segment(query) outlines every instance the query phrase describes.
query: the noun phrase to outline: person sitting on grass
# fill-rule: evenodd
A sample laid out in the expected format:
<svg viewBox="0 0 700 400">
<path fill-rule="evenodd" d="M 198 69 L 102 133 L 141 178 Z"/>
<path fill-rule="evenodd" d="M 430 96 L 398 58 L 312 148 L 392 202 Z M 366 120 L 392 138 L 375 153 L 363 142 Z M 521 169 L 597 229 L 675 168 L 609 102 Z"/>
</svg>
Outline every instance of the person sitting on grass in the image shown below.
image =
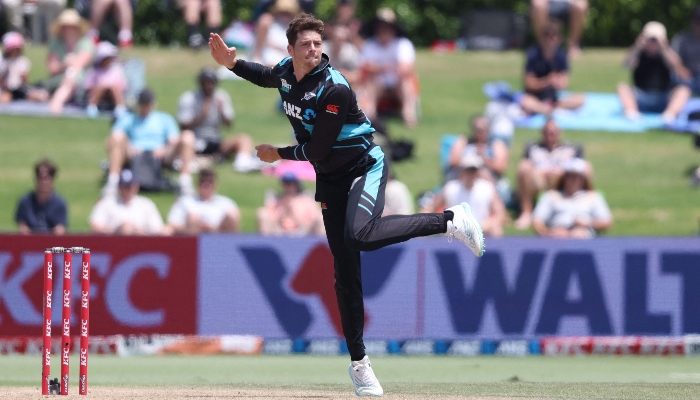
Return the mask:
<svg viewBox="0 0 700 400">
<path fill-rule="evenodd" d="M 551 19 L 542 32 L 542 39 L 539 45 L 533 46 L 528 50 L 524 81 L 524 93 L 520 102 L 522 108 L 529 113 L 550 115 L 556 108 L 569 109 L 577 109 L 585 103 L 585 96 L 581 94 L 574 94 L 560 99 L 560 91 L 565 90 L 569 84 L 569 67 L 566 51 L 561 48 L 562 38 L 561 23 Z"/>
<path fill-rule="evenodd" d="M 68 222 L 66 201 L 60 195 L 55 192 L 53 184 L 58 169 L 51 160 L 44 158 L 35 165 L 35 190 L 27 194 L 20 199 L 15 214 L 15 220 L 21 234 L 42 233 L 52 233 L 60 236 L 65 233 Z"/>
<path fill-rule="evenodd" d="M 180 127 L 186 135 L 192 134 L 195 138 L 195 151 L 197 155 L 218 157 L 226 159 L 234 155 L 233 168 L 239 172 L 248 172 L 260 169 L 262 162 L 253 156 L 253 142 L 250 136 L 244 133 L 222 138 L 221 129 L 232 125 L 235 115 L 230 96 L 225 90 L 217 88 L 218 80 L 216 73 L 213 68 L 208 67 L 201 70 L 197 78 L 199 89 L 185 92 L 180 96 L 177 116 Z"/>
<path fill-rule="evenodd" d="M 118 188 L 118 196 L 105 196 L 97 202 L 90 215 L 89 220 L 92 233 L 105 234 L 140 235 L 161 235 L 165 233 L 163 220 L 154 202 L 146 197 L 139 195 L 139 185 L 135 178 L 134 173 L 129 169 L 123 169 L 119 175 Z"/>
<path fill-rule="evenodd" d="M 578 157 L 569 161 L 564 169 L 564 173 L 554 188 L 546 192 L 538 202 L 533 214 L 533 227 L 538 234 L 544 237 L 585 239 L 595 237 L 598 232 L 609 229 L 612 224 L 612 217 L 609 207 L 601 194 L 593 189 L 590 178 L 587 172 L 588 166 L 586 162 Z"/>
<path fill-rule="evenodd" d="M 258 229 L 261 234 L 267 236 L 288 235 L 292 236 L 323 235 L 325 231 L 320 208 L 313 198 L 302 192 L 301 183 L 293 173 L 289 172 L 281 177 L 283 192 L 280 196 L 272 196 L 266 199 L 264 206 L 257 210 Z"/>
<path fill-rule="evenodd" d="M 690 29 L 679 33 L 672 39 L 671 46 L 681 59 L 683 65 L 689 72 L 691 77 L 683 82 L 690 87 L 695 96 L 700 96 L 700 5 L 696 6 L 691 15 L 691 24 Z"/>
<path fill-rule="evenodd" d="M 239 232 L 241 215 L 237 205 L 233 200 L 217 193 L 216 175 L 212 169 L 204 169 L 200 171 L 198 185 L 198 196 L 181 196 L 173 205 L 167 217 L 168 224 L 166 229 L 169 234 L 189 234 L 194 235 L 205 232 Z"/>
<path fill-rule="evenodd" d="M 629 50 L 625 58 L 624 66 L 632 70 L 633 87 L 625 83 L 619 83 L 617 90 L 626 117 L 635 121 L 641 117 L 640 111 L 647 112 L 662 113 L 662 120 L 667 123 L 672 123 L 681 111 L 691 96 L 691 89 L 685 84 L 674 85 L 673 74 L 683 80 L 689 80 L 693 75 L 684 67 L 679 56 L 668 44 L 665 27 L 660 22 L 652 21 L 647 23 L 633 45 Z"/>
<path fill-rule="evenodd" d="M 180 170 L 179 184 L 182 192 L 189 193 L 193 192 L 193 185 L 190 173 L 190 167 L 194 157 L 194 134 L 190 131 L 186 131 L 181 134 L 174 118 L 169 114 L 155 110 L 155 94 L 149 89 L 145 89 L 138 95 L 138 113 L 127 112 L 117 119 L 112 127 L 112 131 L 107 141 L 107 149 L 109 156 L 109 173 L 106 184 L 103 190 L 104 195 L 115 195 L 120 172 L 127 162 L 144 153 L 148 152 L 165 166 L 172 166 L 175 159 L 179 157 L 182 163 Z"/>
<path fill-rule="evenodd" d="M 87 73 L 84 86 L 88 93 L 88 103 L 86 111 L 89 117 L 94 118 L 98 116 L 99 112 L 98 106 L 102 102 L 108 103 L 111 109 L 113 107 L 115 117 L 119 117 L 127 111 L 124 98 L 124 94 L 127 84 L 127 80 L 124 69 L 118 59 L 119 49 L 109 42 L 103 41 L 98 44 L 96 49 L 94 66 Z"/>
<path fill-rule="evenodd" d="M 0 103 L 6 103 L 16 100 L 25 100 L 44 102 L 48 100 L 49 96 L 48 92 L 41 88 L 29 86 L 27 82 L 31 64 L 29 59 L 23 55 L 24 43 L 24 38 L 20 33 L 12 31 L 5 34 L 2 38 L 3 53 L 0 57 Z"/>
</svg>

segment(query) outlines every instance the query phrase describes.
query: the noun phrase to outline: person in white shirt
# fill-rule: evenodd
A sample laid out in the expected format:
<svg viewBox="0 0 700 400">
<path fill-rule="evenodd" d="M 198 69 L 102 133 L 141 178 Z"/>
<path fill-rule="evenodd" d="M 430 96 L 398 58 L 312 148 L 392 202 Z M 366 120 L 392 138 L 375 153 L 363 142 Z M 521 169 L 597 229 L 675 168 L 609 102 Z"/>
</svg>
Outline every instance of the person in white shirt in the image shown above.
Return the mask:
<svg viewBox="0 0 700 400">
<path fill-rule="evenodd" d="M 400 102 L 402 118 L 407 126 L 414 127 L 417 123 L 417 79 L 415 71 L 415 49 L 410 40 L 406 38 L 397 23 L 395 14 L 390 8 L 380 8 L 372 24 L 372 36 L 364 43 L 361 53 L 362 84 L 358 91 L 360 107 L 371 121 L 375 119 L 380 99 L 394 100 Z"/>
<path fill-rule="evenodd" d="M 138 195 L 140 185 L 136 182 L 133 172 L 128 169 L 123 169 L 119 175 L 118 192 L 116 196 L 106 196 L 97 202 L 89 217 L 90 226 L 93 233 L 106 234 L 141 235 L 161 235 L 165 233 L 163 220 L 156 206 L 151 199 Z"/>
<path fill-rule="evenodd" d="M 382 216 L 397 215 L 409 215 L 414 213 L 414 203 L 413 198 L 407 186 L 402 182 L 396 179 L 393 171 L 390 171 L 385 191 L 385 204 Z"/>
<path fill-rule="evenodd" d="M 593 189 L 588 172 L 588 164 L 580 158 L 574 158 L 565 166 L 564 173 L 554 188 L 546 192 L 538 202 L 533 213 L 533 226 L 536 232 L 543 237 L 584 239 L 595 237 L 596 233 L 608 229 L 612 224 L 612 217 L 611 212 L 605 200 L 601 194 Z"/>
<path fill-rule="evenodd" d="M 480 177 L 479 170 L 484 166 L 484 162 L 477 154 L 467 154 L 460 161 L 461 170 L 457 178 L 447 182 L 440 193 L 435 197 L 431 205 L 421 212 L 435 212 L 465 202 L 469 204 L 474 215 L 486 236 L 499 237 L 503 236 L 503 228 L 506 221 L 506 210 L 502 200 L 499 196 L 493 183 Z"/>
<path fill-rule="evenodd" d="M 215 172 L 210 169 L 200 170 L 197 196 L 181 196 L 173 205 L 167 217 L 168 224 L 166 229 L 167 233 L 182 234 L 197 234 L 205 232 L 239 232 L 241 215 L 237 204 L 231 199 L 216 192 L 217 185 Z"/>
</svg>

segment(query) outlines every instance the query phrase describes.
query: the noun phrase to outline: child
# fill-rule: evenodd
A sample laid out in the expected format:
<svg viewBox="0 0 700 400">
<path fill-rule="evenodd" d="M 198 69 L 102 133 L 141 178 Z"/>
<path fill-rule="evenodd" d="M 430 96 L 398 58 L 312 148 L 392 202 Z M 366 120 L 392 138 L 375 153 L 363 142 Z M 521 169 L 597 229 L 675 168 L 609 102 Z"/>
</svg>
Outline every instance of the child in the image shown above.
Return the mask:
<svg viewBox="0 0 700 400">
<path fill-rule="evenodd" d="M 109 42 L 103 41 L 98 44 L 96 49 L 94 65 L 88 72 L 85 81 L 85 88 L 88 93 L 88 103 L 86 111 L 89 117 L 94 118 L 99 114 L 98 105 L 102 101 L 106 101 L 114 106 L 114 115 L 117 117 L 126 111 L 124 96 L 124 92 L 127 82 L 123 67 L 117 59 L 119 52 L 118 48 Z"/>
<path fill-rule="evenodd" d="M 48 101 L 49 93 L 45 90 L 38 88 L 29 86 L 27 83 L 28 75 L 31 67 L 31 63 L 28 58 L 22 55 L 24 43 L 22 35 L 17 32 L 9 32 L 2 36 L 3 56 L 0 60 L 0 103 L 7 103 L 15 100 Z"/>
</svg>

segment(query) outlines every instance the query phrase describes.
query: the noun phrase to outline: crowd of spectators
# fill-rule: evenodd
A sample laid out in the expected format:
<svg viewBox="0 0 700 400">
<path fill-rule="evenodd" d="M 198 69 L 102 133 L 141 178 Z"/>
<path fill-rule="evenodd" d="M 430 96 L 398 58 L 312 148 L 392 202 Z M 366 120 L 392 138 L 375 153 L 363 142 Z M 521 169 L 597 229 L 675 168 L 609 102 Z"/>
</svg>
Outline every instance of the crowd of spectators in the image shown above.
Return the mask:
<svg viewBox="0 0 700 400">
<path fill-rule="evenodd" d="M 162 235 L 241 231 L 241 212 L 233 199 L 217 194 L 217 178 L 212 165 L 228 160 L 236 171 L 243 173 L 259 170 L 264 164 L 253 155 L 253 138 L 247 133 L 222 134 L 234 125 L 235 113 L 230 95 L 218 87 L 220 75 L 212 68 L 203 68 L 196 78 L 196 88 L 180 95 L 176 117 L 158 110 L 154 91 L 142 89 L 130 111 L 125 96 L 128 82 L 119 51 L 133 46 L 132 21 L 134 4 L 128 0 L 100 0 L 76 2 L 77 9 L 65 9 L 62 0 L 38 1 L 51 16 L 46 70 L 49 76 L 39 86 L 28 83 L 31 62 L 23 55 L 24 39 L 16 19 L 13 0 L 2 0 L 14 30 L 3 36 L 0 63 L 0 103 L 21 100 L 48 102 L 49 111 L 59 114 L 68 102 L 85 105 L 88 117 L 96 117 L 104 110 L 112 110 L 114 120 L 107 140 L 108 168 L 102 195 L 88 219 L 94 233 Z M 419 205 L 423 212 L 435 212 L 465 201 L 470 204 L 486 235 L 500 238 L 509 222 L 517 229 L 533 229 L 538 235 L 550 237 L 591 238 L 612 226 L 612 215 L 603 195 L 593 190 L 593 165 L 585 160 L 583 146 L 562 139 L 562 131 L 551 116 L 556 109 L 579 109 L 586 101 L 585 95 L 567 93 L 570 75 L 569 60 L 581 56 L 581 41 L 588 5 L 586 0 L 531 0 L 535 44 L 525 52 L 522 95 L 517 101 L 525 113 L 548 116 L 538 141 L 526 144 L 520 160 L 512 160 L 511 137 L 496 129 L 496 119 L 488 113 L 471 117 L 469 134 L 458 135 L 448 151 L 442 184 Z M 391 8 L 379 8 L 372 19 L 363 24 L 355 15 L 355 0 L 339 0 L 334 16 L 327 24 L 324 47 L 332 66 L 343 74 L 357 93 L 360 107 L 374 121 L 391 108 L 408 128 L 418 127 L 419 82 L 415 67 L 415 50 Z M 665 27 L 657 21 L 647 22 L 623 62 L 631 72 L 631 84 L 619 83 L 617 90 L 626 118 L 639 119 L 642 112 L 659 112 L 665 121 L 673 121 L 691 96 L 700 94 L 700 6 L 692 13 L 690 29 L 668 40 Z M 305 192 L 298 176 L 292 172 L 280 175 L 281 192 L 269 192 L 255 216 L 260 234 L 298 236 L 325 233 L 319 205 Z M 255 40 L 248 52 L 248 59 L 272 66 L 288 55 L 286 27 L 296 14 L 314 11 L 314 0 L 260 0 L 254 14 Z M 52 188 L 58 167 L 45 158 L 35 166 L 36 189 L 20 200 L 15 216 L 20 232 L 64 233 L 68 225 L 67 204 Z M 191 48 L 203 47 L 206 33 L 217 31 L 222 21 L 220 0 L 180 0 Z M 154 203 L 138 191 L 149 188 L 140 177 L 143 164 L 177 171 L 179 195 L 164 221 Z M 405 184 L 391 176 L 387 185 L 385 215 L 413 213 L 415 202 Z M 119 28 L 117 44 L 101 41 L 100 24 L 110 11 L 116 14 Z M 517 168 L 513 188 L 505 175 L 509 167 Z"/>
</svg>

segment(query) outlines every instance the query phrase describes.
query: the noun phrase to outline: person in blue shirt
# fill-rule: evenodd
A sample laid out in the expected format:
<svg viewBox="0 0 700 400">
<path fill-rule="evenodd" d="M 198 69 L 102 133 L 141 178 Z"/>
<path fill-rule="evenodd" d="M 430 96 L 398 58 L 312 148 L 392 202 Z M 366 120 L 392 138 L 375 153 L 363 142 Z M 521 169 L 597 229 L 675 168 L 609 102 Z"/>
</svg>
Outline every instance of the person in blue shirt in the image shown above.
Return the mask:
<svg viewBox="0 0 700 400">
<path fill-rule="evenodd" d="M 169 114 L 154 109 L 155 94 L 149 89 L 145 89 L 138 95 L 138 113 L 126 113 L 118 118 L 114 123 L 107 145 L 109 156 L 109 173 L 103 194 L 108 195 L 116 195 L 119 174 L 127 161 L 144 152 L 151 152 L 154 158 L 161 160 L 164 166 L 171 166 L 174 160 L 179 157 L 182 162 L 179 182 L 181 187 L 193 188 L 190 167 L 195 155 L 194 148 L 195 137 L 191 130 L 181 133 L 175 118 Z"/>
<path fill-rule="evenodd" d="M 523 109 L 529 113 L 550 115 L 555 108 L 575 109 L 583 105 L 585 98 L 583 94 L 576 94 L 560 99 L 559 91 L 567 89 L 569 82 L 569 68 L 566 51 L 561 47 L 562 40 L 561 23 L 552 19 L 543 30 L 541 43 L 528 49 L 524 81 L 524 93 L 520 102 Z"/>
<path fill-rule="evenodd" d="M 50 159 L 44 159 L 35 164 L 35 171 L 36 185 L 35 190 L 20 198 L 15 215 L 15 219 L 20 233 L 24 234 L 41 233 L 52 233 L 58 235 L 64 234 L 68 225 L 67 210 L 67 205 L 64 199 L 54 191 L 53 183 L 58 169 Z"/>
</svg>

